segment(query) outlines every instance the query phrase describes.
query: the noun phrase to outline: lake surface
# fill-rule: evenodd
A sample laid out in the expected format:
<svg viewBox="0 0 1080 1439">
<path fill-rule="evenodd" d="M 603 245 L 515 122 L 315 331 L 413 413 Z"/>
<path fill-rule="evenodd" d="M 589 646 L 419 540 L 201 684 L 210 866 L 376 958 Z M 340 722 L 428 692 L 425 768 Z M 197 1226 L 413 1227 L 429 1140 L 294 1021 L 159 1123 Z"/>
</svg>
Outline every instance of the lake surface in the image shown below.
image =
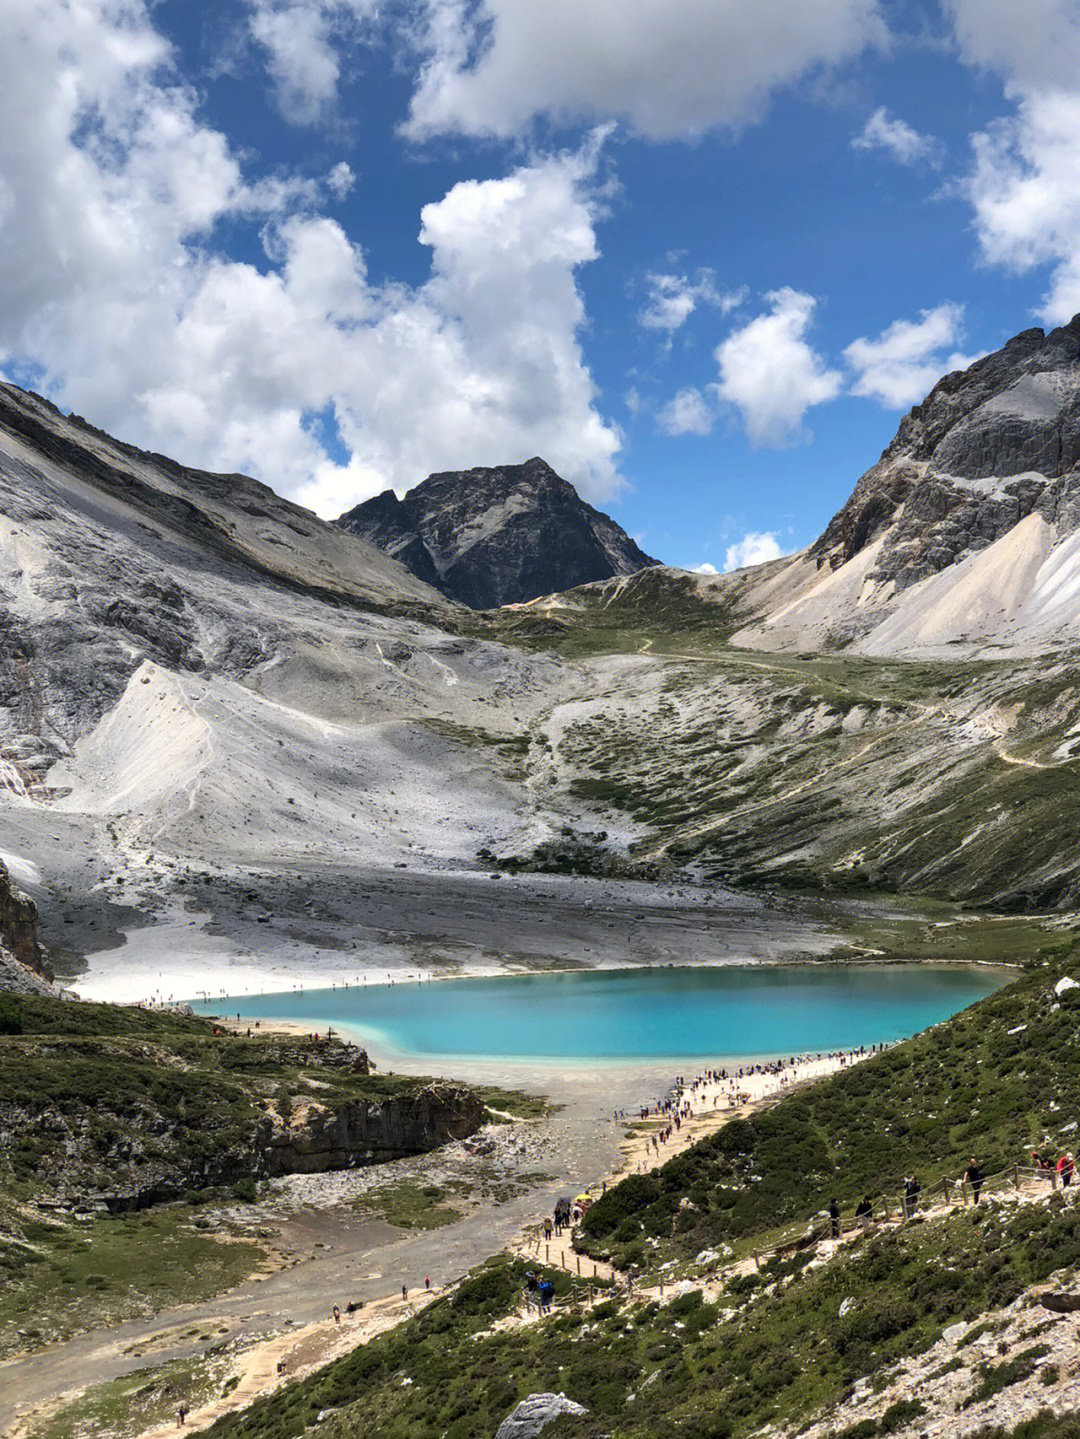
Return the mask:
<svg viewBox="0 0 1080 1439">
<path fill-rule="evenodd" d="M 290 1020 L 322 1033 L 330 1024 L 364 1043 L 415 1056 L 620 1061 L 759 1057 L 825 1051 L 896 1041 L 940 1021 L 997 990 L 1010 976 L 1003 971 L 959 966 L 727 966 L 623 969 L 342 987 L 199 1002 L 192 1006 L 197 1013 L 241 1013 L 245 1019 Z"/>
</svg>

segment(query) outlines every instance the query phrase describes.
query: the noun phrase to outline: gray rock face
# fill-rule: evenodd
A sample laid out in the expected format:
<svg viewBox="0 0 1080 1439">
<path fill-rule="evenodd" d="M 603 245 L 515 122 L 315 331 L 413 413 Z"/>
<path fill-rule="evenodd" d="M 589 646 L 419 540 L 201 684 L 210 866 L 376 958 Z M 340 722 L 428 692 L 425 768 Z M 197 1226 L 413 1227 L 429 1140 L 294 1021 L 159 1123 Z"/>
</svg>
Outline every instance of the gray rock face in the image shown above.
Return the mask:
<svg viewBox="0 0 1080 1439">
<path fill-rule="evenodd" d="M 389 490 L 339 517 L 339 527 L 365 538 L 411 570 L 421 580 L 471 608 L 482 609 L 521 602 L 586 583 L 631 574 L 654 563 L 615 522 L 580 499 L 573 487 L 537 457 L 521 465 L 434 474 L 399 499 Z"/>
<path fill-rule="evenodd" d="M 484 1104 L 475 1092 L 454 1083 L 434 1082 L 415 1094 L 392 1098 L 379 1105 L 368 1102 L 329 1106 L 311 1105 L 300 1123 L 276 1130 L 264 1144 L 261 1172 L 271 1176 L 295 1173 L 321 1173 L 361 1163 L 378 1163 L 428 1151 L 452 1140 L 464 1139 L 477 1132 L 483 1123 Z"/>
<path fill-rule="evenodd" d="M 494 1439 L 536 1439 L 548 1425 L 564 1415 L 583 1415 L 588 1412 L 585 1408 L 561 1394 L 541 1393 L 528 1396 L 500 1423 Z"/>
<path fill-rule="evenodd" d="M 870 578 L 892 581 L 898 591 L 989 545 L 1035 511 L 1062 530 L 1080 527 L 1080 319 L 1079 315 L 1066 326 L 1046 334 L 1040 329 L 1027 330 L 965 371 L 947 375 L 901 423 L 896 437 L 879 460 L 858 482 L 851 497 L 811 550 L 820 566 L 839 567 L 881 536 L 886 536 Z"/>
<path fill-rule="evenodd" d="M 51 974 L 37 936 L 37 910 L 32 900 L 13 885 L 5 865 L 0 860 L 0 991 L 17 992 L 51 992 Z"/>
</svg>

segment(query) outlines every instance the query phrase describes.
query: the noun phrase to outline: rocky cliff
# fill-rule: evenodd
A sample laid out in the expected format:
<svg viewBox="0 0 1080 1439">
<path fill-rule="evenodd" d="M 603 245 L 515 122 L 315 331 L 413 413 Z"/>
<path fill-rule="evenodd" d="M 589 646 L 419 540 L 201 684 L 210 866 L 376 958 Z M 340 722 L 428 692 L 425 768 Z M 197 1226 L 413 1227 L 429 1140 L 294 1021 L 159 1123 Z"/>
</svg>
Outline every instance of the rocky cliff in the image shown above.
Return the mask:
<svg viewBox="0 0 1080 1439">
<path fill-rule="evenodd" d="M 390 490 L 342 515 L 336 524 L 381 548 L 426 583 L 474 609 L 485 609 L 532 599 L 594 581 L 632 574 L 654 563 L 614 521 L 581 500 L 574 488 L 537 457 L 520 465 L 433 474 L 399 500 Z"/>
<path fill-rule="evenodd" d="M 850 644 L 864 653 L 956 654 L 958 646 L 1026 654 L 1072 642 L 1080 619 L 1080 315 L 1058 330 L 1026 330 L 968 368 L 945 376 L 903 420 L 891 445 L 857 483 L 851 497 L 809 549 L 754 576 L 750 598 L 759 618 L 736 641 L 771 648 L 833 648 Z"/>
<path fill-rule="evenodd" d="M 287 1123 L 275 1112 L 265 1135 L 260 1135 L 261 1161 L 257 1173 L 272 1176 L 295 1173 L 317 1173 L 395 1159 L 427 1151 L 452 1140 L 467 1138 L 480 1128 L 483 1118 L 483 1105 L 477 1094 L 461 1085 L 437 1081 L 382 1102 L 354 1101 L 328 1105 L 316 1100 L 294 1108 Z"/>
<path fill-rule="evenodd" d="M 0 991 L 17 992 L 49 992 L 52 975 L 37 937 L 37 910 L 32 900 L 14 886 L 4 862 L 0 860 Z"/>
<path fill-rule="evenodd" d="M 818 565 L 837 569 L 880 536 L 884 541 L 873 568 L 873 577 L 893 581 L 899 591 L 989 545 L 1030 514 L 1039 513 L 1048 523 L 1075 531 L 1080 521 L 1080 320 L 1078 315 L 1068 325 L 1045 334 L 1040 328 L 1024 331 L 996 352 L 974 363 L 968 370 L 946 375 L 901 423 L 897 435 L 879 460 L 858 482 L 851 497 L 810 551 Z"/>
</svg>

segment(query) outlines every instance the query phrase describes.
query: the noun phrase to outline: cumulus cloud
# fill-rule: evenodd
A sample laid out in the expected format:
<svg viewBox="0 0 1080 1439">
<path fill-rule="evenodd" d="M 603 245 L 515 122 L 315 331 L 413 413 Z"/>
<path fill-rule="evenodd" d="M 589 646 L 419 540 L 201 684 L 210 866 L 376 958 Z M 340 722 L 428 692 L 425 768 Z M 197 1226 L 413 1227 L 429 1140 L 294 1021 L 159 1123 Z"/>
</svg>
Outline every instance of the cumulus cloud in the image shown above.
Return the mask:
<svg viewBox="0 0 1080 1439">
<path fill-rule="evenodd" d="M 1050 267 L 1050 283 L 1041 308 L 1045 319 L 1054 324 L 1080 310 L 1080 186 L 1080 12 L 1073 0 L 1034 0 L 1023 8 L 992 0 L 950 0 L 948 7 L 962 59 L 1000 74 L 1015 111 L 972 137 L 975 164 L 963 187 L 974 211 L 977 236 L 987 259 L 1020 273 L 1042 264 Z"/>
<path fill-rule="evenodd" d="M 619 433 L 601 417 L 577 338 L 586 319 L 576 269 L 596 257 L 598 140 L 578 151 L 540 157 L 499 179 L 459 184 L 421 213 L 419 238 L 431 251 L 430 278 L 418 286 L 370 283 L 362 248 L 340 225 L 316 211 L 328 187 L 335 194 L 352 178 L 338 165 L 325 181 L 249 178 L 223 134 L 201 123 L 195 94 L 175 81 L 169 51 L 140 0 L 71 6 L 64 0 L 7 0 L 16 10 L 0 60 L 0 360 L 9 374 L 34 374 L 37 387 L 125 438 L 212 468 L 246 470 L 327 514 L 389 486 L 404 489 L 433 469 L 497 463 L 541 453 L 591 498 L 600 500 L 618 488 Z M 266 253 L 261 264 L 235 262 L 212 248 L 215 228 L 223 221 L 258 223 Z"/>
<path fill-rule="evenodd" d="M 415 137 L 441 132 L 508 136 L 523 132 L 532 119 L 619 118 L 640 134 L 658 139 L 687 136 L 756 119 L 775 90 L 794 83 L 809 72 L 849 60 L 887 36 L 876 0 L 820 0 L 810 7 L 799 0 L 760 0 L 752 7 L 696 0 L 624 0 L 618 7 L 565 0 L 427 0 L 418 36 L 423 59 L 407 131 Z"/>
<path fill-rule="evenodd" d="M 667 405 L 662 408 L 657 417 L 658 424 L 662 432 L 670 436 L 689 434 L 704 436 L 710 434 L 715 421 L 715 414 L 704 396 L 698 388 L 688 387 L 679 391 Z"/>
<path fill-rule="evenodd" d="M 714 390 L 721 399 L 739 408 L 749 437 L 755 445 L 784 445 L 799 439 L 803 417 L 809 408 L 836 398 L 844 383 L 840 372 L 831 369 L 806 340 L 816 302 L 813 296 L 785 287 L 764 295 L 770 309 L 731 333 L 715 351 L 721 376 Z"/>
<path fill-rule="evenodd" d="M 265 53 L 267 69 L 274 84 L 278 108 L 285 118 L 298 125 L 310 125 L 321 119 L 336 101 L 341 70 L 341 48 L 360 32 L 363 22 L 378 18 L 378 0 L 249 0 L 249 31 Z"/>
<path fill-rule="evenodd" d="M 703 268 L 692 281 L 687 275 L 656 272 L 650 272 L 646 278 L 648 289 L 648 303 L 639 315 L 639 322 L 644 328 L 663 331 L 670 334 L 682 327 L 696 309 L 703 304 L 715 307 L 725 314 L 735 308 L 743 297 L 742 293 L 723 294 L 717 289 L 715 272 Z"/>
<path fill-rule="evenodd" d="M 738 541 L 726 548 L 724 568 L 725 573 L 777 559 L 787 553 L 779 544 L 776 534 L 772 532 L 748 532 Z"/>
<path fill-rule="evenodd" d="M 691 567 L 689 572 L 709 576 L 714 576 L 719 574 L 719 570 L 709 562 L 704 562 Z"/>
<path fill-rule="evenodd" d="M 1052 90 L 1027 94 L 1018 101 L 1017 113 L 973 137 L 975 163 L 964 188 L 974 210 L 977 234 L 986 258 L 1019 273 L 1044 264 L 1051 266 L 1050 284 L 1042 303 L 1042 316 L 1051 323 L 1066 320 L 1080 309 L 1080 123 L 1080 91 Z"/>
<path fill-rule="evenodd" d="M 914 166 L 923 163 L 938 165 L 942 158 L 942 145 L 934 137 L 921 134 L 900 118 L 890 116 L 886 108 L 881 107 L 870 117 L 861 133 L 852 140 L 852 148 L 868 151 L 881 150 L 903 165 Z"/>
<path fill-rule="evenodd" d="M 864 337 L 854 340 L 843 352 L 856 377 L 851 389 L 854 394 L 875 399 L 887 408 L 905 409 L 921 400 L 945 372 L 965 368 L 977 358 L 948 348 L 961 340 L 963 332 L 963 305 L 947 303 L 923 312 L 919 321 L 897 320 L 874 339 Z"/>
</svg>

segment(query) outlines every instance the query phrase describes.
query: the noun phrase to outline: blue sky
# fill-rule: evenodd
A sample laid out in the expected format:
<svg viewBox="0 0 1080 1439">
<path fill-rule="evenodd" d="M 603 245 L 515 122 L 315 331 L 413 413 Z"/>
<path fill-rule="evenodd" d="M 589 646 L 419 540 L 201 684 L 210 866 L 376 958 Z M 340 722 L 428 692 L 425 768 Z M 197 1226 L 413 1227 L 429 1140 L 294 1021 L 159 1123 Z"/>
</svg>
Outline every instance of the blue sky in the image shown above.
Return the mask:
<svg viewBox="0 0 1080 1439">
<path fill-rule="evenodd" d="M 814 538 L 934 379 L 1032 324 L 1058 324 L 1080 308 L 1080 7 L 1072 0 L 951 0 L 942 7 L 850 0 L 560 0 L 228 0 L 212 6 L 177 0 L 7 0 L 0 28 L 0 370 L 122 436 L 209 468 L 248 471 L 328 517 L 390 485 L 402 491 L 434 469 L 514 462 L 539 452 L 665 562 L 723 568 L 800 546 Z"/>
</svg>

